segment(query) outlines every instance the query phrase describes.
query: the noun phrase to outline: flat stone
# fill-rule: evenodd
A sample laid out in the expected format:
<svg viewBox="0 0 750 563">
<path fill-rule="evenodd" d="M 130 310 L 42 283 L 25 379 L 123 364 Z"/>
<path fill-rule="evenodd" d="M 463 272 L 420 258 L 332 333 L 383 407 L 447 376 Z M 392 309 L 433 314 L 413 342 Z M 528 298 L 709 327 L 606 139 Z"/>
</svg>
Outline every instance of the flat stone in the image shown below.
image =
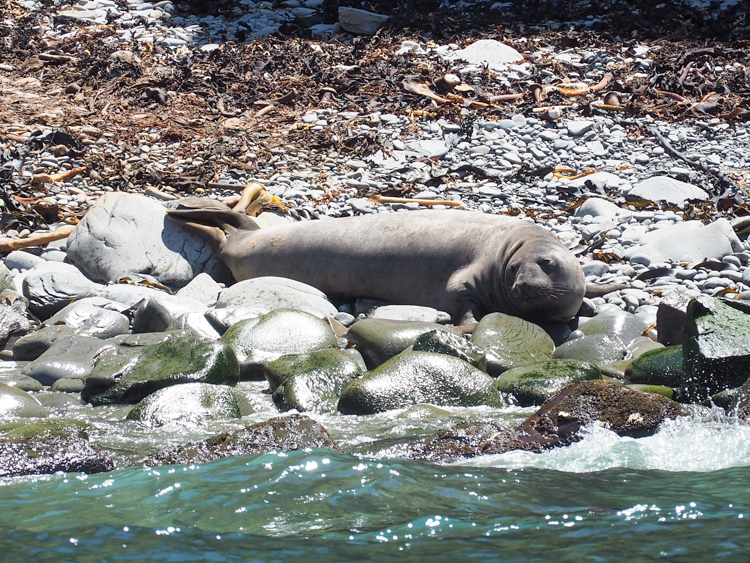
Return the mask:
<svg viewBox="0 0 750 563">
<path fill-rule="evenodd" d="M 628 193 L 629 196 L 634 196 L 655 202 L 664 201 L 680 207 L 684 207 L 688 200 L 696 200 L 705 201 L 710 197 L 704 190 L 694 185 L 671 178 L 667 176 L 655 176 L 642 181 L 634 186 Z"/>
<path fill-rule="evenodd" d="M 511 47 L 495 40 L 489 39 L 483 39 L 475 42 L 463 49 L 451 53 L 448 58 L 462 60 L 472 64 L 508 64 L 517 62 L 523 60 L 523 55 Z"/>
</svg>

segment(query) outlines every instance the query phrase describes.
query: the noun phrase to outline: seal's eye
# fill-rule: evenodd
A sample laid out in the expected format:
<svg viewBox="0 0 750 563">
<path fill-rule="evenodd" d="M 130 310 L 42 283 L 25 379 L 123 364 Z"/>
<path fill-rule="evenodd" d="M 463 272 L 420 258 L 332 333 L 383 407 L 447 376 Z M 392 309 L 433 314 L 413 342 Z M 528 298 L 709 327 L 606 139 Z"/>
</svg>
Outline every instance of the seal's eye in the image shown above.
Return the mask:
<svg viewBox="0 0 750 563">
<path fill-rule="evenodd" d="M 538 263 L 541 268 L 545 273 L 549 273 L 553 268 L 554 266 L 554 262 L 552 259 L 546 258 L 541 258 Z"/>
</svg>

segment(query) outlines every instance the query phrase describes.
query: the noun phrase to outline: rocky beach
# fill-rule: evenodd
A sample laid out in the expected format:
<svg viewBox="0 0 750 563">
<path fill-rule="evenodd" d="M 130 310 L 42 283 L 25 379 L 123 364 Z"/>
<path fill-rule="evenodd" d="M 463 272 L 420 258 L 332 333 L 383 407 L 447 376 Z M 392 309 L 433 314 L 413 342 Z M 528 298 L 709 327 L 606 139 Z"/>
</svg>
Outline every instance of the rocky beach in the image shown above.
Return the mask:
<svg viewBox="0 0 750 563">
<path fill-rule="evenodd" d="M 179 2 L 6 0 L 0 21 L 0 336 L 0 506 L 13 506 L 15 535 L 53 533 L 40 539 L 40 553 L 58 562 L 68 535 L 80 561 L 96 560 L 96 534 L 130 546 L 142 560 L 159 560 L 170 541 L 185 553 L 210 540 L 211 554 L 241 561 L 242 537 L 256 538 L 260 560 L 288 536 L 287 556 L 306 549 L 294 543 L 305 536 L 330 557 L 375 556 L 375 546 L 433 548 L 426 538 L 436 533 L 457 550 L 482 552 L 479 535 L 512 539 L 505 553 L 520 561 L 545 560 L 530 544 L 561 550 L 572 560 L 603 552 L 597 541 L 581 546 L 562 535 L 537 536 L 552 523 L 595 535 L 614 525 L 613 554 L 637 523 L 706 521 L 706 539 L 684 552 L 646 534 L 640 556 L 740 553 L 750 540 L 727 521 L 743 517 L 750 499 L 735 498 L 725 483 L 744 479 L 750 413 L 750 212 L 746 203 L 750 176 L 750 60 L 744 2 L 673 2 L 653 7 L 639 3 L 461 2 L 349 5 L 312 0 L 218 2 L 208 7 Z M 550 305 L 530 320 L 517 316 L 520 296 L 483 309 L 470 323 L 436 301 L 426 277 L 400 280 L 394 256 L 407 263 L 429 239 L 456 246 L 455 229 L 480 237 L 465 225 L 492 225 L 496 215 L 554 236 L 587 283 L 573 318 L 555 319 Z M 319 253 L 309 261 L 322 282 L 313 288 L 310 276 L 244 275 L 216 240 L 257 229 L 275 246 L 314 221 L 316 237 L 344 221 L 421 225 L 437 212 L 451 215 L 443 228 L 415 229 L 382 254 L 363 295 L 348 286 L 349 269 Z M 646 491 L 649 476 L 669 490 L 677 472 L 706 472 L 716 501 L 701 499 L 699 477 L 684 478 L 691 500 L 662 501 L 657 492 L 594 499 L 578 475 L 622 475 Z M 226 485 L 240 479 L 262 488 L 294 474 L 308 484 L 286 488 L 276 508 Z M 129 517 L 125 505 L 146 509 L 148 496 L 168 495 L 151 516 Z M 87 514 L 76 526 L 61 523 L 46 503 Z M 380 237 L 354 228 L 348 258 Z M 559 470 L 582 491 L 564 500 L 554 483 Z M 95 491 L 108 487 L 117 499 L 107 511 Z M 354 503 L 361 484 L 374 499 L 370 507 Z M 409 299 L 378 285 L 407 284 Z M 436 471 L 455 485 L 425 485 Z M 191 497 L 208 506 L 205 518 L 194 514 Z M 471 494 L 478 478 L 493 493 Z M 502 488 L 512 472 L 518 489 Z M 541 489 L 549 496 L 522 504 Z M 326 486 L 325 472 L 341 483 Z"/>
</svg>

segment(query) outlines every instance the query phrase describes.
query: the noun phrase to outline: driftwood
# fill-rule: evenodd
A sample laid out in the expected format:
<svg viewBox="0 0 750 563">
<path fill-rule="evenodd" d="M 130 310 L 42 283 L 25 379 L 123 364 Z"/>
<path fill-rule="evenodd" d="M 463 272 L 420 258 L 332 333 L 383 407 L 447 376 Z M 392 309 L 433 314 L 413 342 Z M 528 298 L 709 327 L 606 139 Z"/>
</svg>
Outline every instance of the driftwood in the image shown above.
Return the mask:
<svg viewBox="0 0 750 563">
<path fill-rule="evenodd" d="M 0 252 L 8 252 L 34 246 L 43 245 L 59 240 L 67 238 L 76 227 L 73 225 L 67 225 L 59 228 L 53 232 L 48 233 L 34 234 L 25 238 L 0 241 Z"/>
</svg>

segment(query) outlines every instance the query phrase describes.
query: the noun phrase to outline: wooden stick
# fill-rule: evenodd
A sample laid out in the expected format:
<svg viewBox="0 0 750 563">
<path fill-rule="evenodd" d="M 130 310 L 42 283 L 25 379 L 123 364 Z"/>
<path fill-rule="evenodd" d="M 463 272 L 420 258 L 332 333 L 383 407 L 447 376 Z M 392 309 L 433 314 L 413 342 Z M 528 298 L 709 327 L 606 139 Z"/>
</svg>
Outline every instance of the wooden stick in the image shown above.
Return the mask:
<svg viewBox="0 0 750 563">
<path fill-rule="evenodd" d="M 0 241 L 0 252 L 9 252 L 14 250 L 47 244 L 51 242 L 67 238 L 75 229 L 75 225 L 66 225 L 60 227 L 53 232 L 49 233 L 34 234 L 22 239 L 13 239 Z"/>
<path fill-rule="evenodd" d="M 600 82 L 595 85 L 584 88 L 568 89 L 558 85 L 557 90 L 567 97 L 572 97 L 584 95 L 602 90 L 612 81 L 614 77 L 612 73 L 606 73 L 600 81 Z"/>
<path fill-rule="evenodd" d="M 53 183 L 71 178 L 81 173 L 86 170 L 86 166 L 82 167 L 76 168 L 57 174 L 34 174 L 31 179 L 31 184 L 35 186 L 40 186 L 47 183 Z"/>
<path fill-rule="evenodd" d="M 378 204 L 387 203 L 417 203 L 420 205 L 432 206 L 437 205 L 443 205 L 457 207 L 464 209 L 466 208 L 465 204 L 456 201 L 448 200 L 437 200 L 415 199 L 383 196 L 376 194 L 368 198 L 368 201 Z"/>
</svg>

